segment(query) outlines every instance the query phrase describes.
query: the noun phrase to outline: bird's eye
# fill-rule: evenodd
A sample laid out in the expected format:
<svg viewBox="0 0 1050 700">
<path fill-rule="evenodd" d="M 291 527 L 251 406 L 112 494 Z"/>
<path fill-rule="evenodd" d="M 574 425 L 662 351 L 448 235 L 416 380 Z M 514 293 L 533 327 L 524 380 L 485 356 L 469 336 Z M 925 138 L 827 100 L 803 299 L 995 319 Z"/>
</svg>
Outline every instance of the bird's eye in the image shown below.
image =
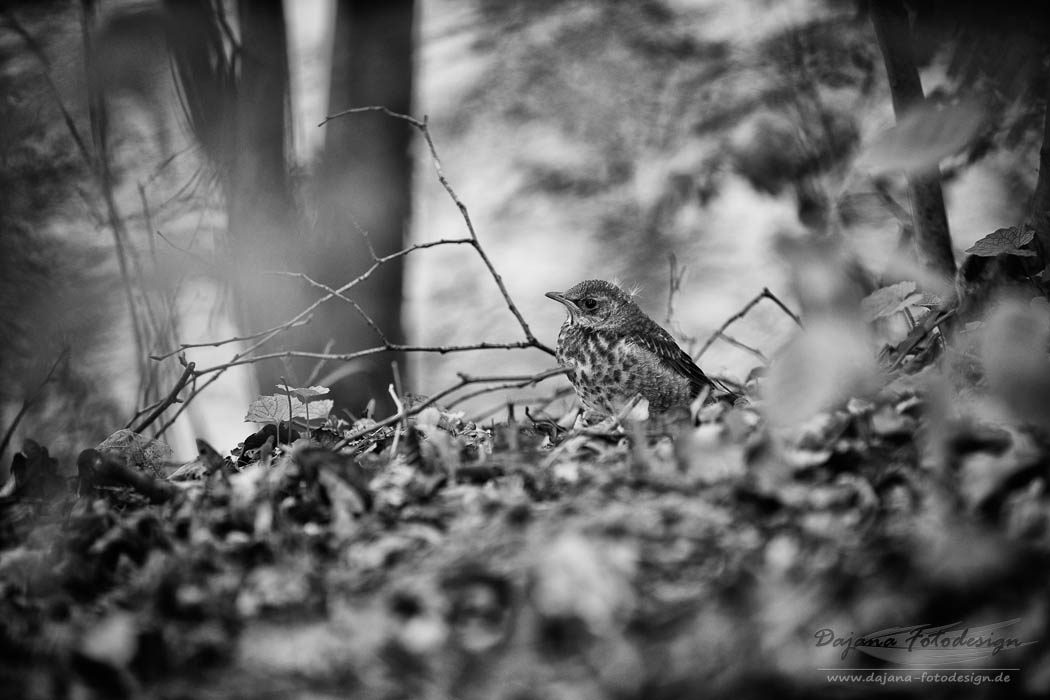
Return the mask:
<svg viewBox="0 0 1050 700">
<path fill-rule="evenodd" d="M 598 301 L 594 298 L 589 297 L 581 300 L 581 307 L 585 310 L 591 311 L 595 310 L 598 306 Z"/>
</svg>

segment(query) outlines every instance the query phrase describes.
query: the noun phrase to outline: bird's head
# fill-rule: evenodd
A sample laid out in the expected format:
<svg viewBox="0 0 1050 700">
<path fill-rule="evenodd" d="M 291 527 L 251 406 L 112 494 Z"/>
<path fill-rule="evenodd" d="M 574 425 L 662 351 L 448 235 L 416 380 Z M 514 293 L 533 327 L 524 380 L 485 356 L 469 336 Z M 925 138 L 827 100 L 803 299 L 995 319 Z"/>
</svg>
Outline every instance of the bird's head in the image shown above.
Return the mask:
<svg viewBox="0 0 1050 700">
<path fill-rule="evenodd" d="M 615 285 L 601 280 L 588 280 L 579 283 L 565 292 L 547 292 L 546 296 L 563 304 L 568 310 L 569 322 L 585 327 L 600 329 L 617 328 L 629 323 L 641 313 L 631 296 Z"/>
</svg>

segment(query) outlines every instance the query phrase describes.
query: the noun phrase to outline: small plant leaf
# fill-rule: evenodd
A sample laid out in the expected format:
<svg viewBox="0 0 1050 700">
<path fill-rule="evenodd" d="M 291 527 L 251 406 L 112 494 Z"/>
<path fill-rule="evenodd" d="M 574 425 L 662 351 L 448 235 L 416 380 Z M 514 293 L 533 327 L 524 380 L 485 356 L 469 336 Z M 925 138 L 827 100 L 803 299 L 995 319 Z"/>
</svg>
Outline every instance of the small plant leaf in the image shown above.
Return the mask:
<svg viewBox="0 0 1050 700">
<path fill-rule="evenodd" d="M 889 317 L 905 309 L 918 303 L 922 300 L 922 294 L 916 291 L 916 282 L 908 280 L 879 289 L 869 295 L 861 301 L 861 309 L 868 323 L 880 318 Z"/>
<path fill-rule="evenodd" d="M 329 388 L 322 386 L 300 387 L 292 387 L 282 384 L 280 384 L 275 387 L 283 394 L 299 397 L 305 401 L 309 401 L 316 397 L 326 395 L 330 392 Z"/>
<path fill-rule="evenodd" d="M 308 409 L 310 423 L 314 424 L 319 422 L 322 423 L 327 419 L 334 407 L 334 401 L 330 400 L 309 401 L 308 406 L 304 404 L 304 412 L 300 415 L 305 417 Z M 296 416 L 300 416 L 297 412 Z"/>
<path fill-rule="evenodd" d="M 1034 230 L 1030 228 L 1020 229 L 1016 227 L 998 229 L 979 240 L 964 252 L 983 257 L 992 257 L 1005 254 L 1027 257 L 1034 256 L 1035 252 L 1031 250 L 1021 248 L 1034 238 Z"/>
<path fill-rule="evenodd" d="M 269 423 L 277 423 L 289 420 L 289 418 L 305 418 L 308 412 L 306 404 L 297 398 L 280 395 L 260 396 L 251 403 L 244 422 Z M 334 402 L 330 400 L 310 401 L 309 416 L 311 423 L 326 419 L 334 406 Z M 291 416 L 289 416 L 289 404 L 291 408 Z"/>
<path fill-rule="evenodd" d="M 249 406 L 248 412 L 244 422 L 271 423 L 276 423 L 289 420 L 289 403 L 286 396 L 259 396 Z M 293 399 L 291 405 L 294 412 L 296 404 L 303 405 L 297 399 Z"/>
<path fill-rule="evenodd" d="M 292 395 L 308 403 L 312 402 L 316 399 L 329 393 L 329 390 L 325 387 L 308 387 L 294 390 Z"/>
</svg>

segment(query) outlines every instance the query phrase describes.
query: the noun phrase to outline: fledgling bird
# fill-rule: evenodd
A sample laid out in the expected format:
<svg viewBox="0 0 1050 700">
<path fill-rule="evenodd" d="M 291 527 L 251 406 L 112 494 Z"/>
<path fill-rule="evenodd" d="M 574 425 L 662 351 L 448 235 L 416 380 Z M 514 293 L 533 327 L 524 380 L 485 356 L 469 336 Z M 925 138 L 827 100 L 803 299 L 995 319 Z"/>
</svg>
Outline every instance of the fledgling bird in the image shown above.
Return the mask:
<svg viewBox="0 0 1050 700">
<path fill-rule="evenodd" d="M 569 369 L 568 376 L 586 411 L 603 416 L 615 416 L 638 395 L 647 400 L 650 413 L 662 413 L 674 408 L 687 407 L 705 386 L 711 386 L 712 382 L 685 351 L 680 348 L 671 335 L 643 312 L 628 294 L 614 284 L 600 280 L 586 280 L 563 292 L 549 292 L 545 295 L 567 307 L 568 315 L 560 330 L 557 346 L 557 360 Z"/>
</svg>

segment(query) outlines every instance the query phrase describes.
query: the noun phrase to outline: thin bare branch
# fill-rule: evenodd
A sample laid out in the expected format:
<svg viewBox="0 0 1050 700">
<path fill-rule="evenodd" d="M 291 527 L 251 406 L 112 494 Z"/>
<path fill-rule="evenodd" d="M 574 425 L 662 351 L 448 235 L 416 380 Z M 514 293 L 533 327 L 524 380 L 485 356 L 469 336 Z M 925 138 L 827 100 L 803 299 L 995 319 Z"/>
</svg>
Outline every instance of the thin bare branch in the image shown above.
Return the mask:
<svg viewBox="0 0 1050 700">
<path fill-rule="evenodd" d="M 218 271 L 220 268 L 214 262 L 209 260 L 189 249 L 180 247 L 168 238 L 158 229 L 151 229 L 150 232 L 158 237 L 173 249 L 192 258 L 196 261 L 204 265 L 213 270 Z"/>
<path fill-rule="evenodd" d="M 562 374 L 566 371 L 562 366 L 543 371 L 533 375 L 522 375 L 475 377 L 463 374 L 459 375 L 459 382 L 435 394 L 424 401 L 409 408 L 403 409 L 369 427 L 360 429 L 346 436 L 334 445 L 332 449 L 337 451 L 354 441 L 362 438 L 381 429 L 401 422 L 435 404 L 444 398 L 468 386 L 479 383 L 498 382 L 511 382 L 511 388 L 519 388 L 537 383 L 545 379 Z M 462 397 L 453 403 L 460 403 Z"/>
<path fill-rule="evenodd" d="M 166 432 L 189 406 L 196 397 L 200 394 L 209 386 L 220 378 L 222 373 L 212 374 L 210 378 L 198 386 L 197 381 L 198 376 L 195 372 L 191 379 L 192 387 L 188 396 L 183 399 L 176 410 L 161 427 L 157 431 L 155 435 L 158 438 Z"/>
<path fill-rule="evenodd" d="M 69 357 L 71 347 L 65 346 L 61 350 L 45 376 L 31 396 L 24 400 L 21 407 L 8 426 L 0 442 L 0 456 L 4 453 L 19 424 L 34 403 L 39 399 L 48 383 L 50 383 L 61 363 Z"/>
<path fill-rule="evenodd" d="M 301 279 L 311 285 L 328 293 L 329 297 L 335 297 L 351 305 L 355 310 L 378 337 L 384 345 L 389 345 L 390 341 L 369 314 L 353 299 L 325 284 L 316 280 L 304 273 L 300 272 L 278 271 L 263 271 L 263 274 L 268 274 L 292 277 Z"/>
<path fill-rule="evenodd" d="M 498 391 L 523 388 L 534 385 L 541 381 L 551 377 L 558 376 L 566 373 L 568 369 L 564 367 L 557 367 L 532 375 L 504 377 L 469 377 L 463 374 L 459 375 L 462 381 L 469 381 L 473 383 L 496 381 L 504 382 L 472 391 L 460 396 L 448 403 L 447 407 L 451 408 L 466 401 L 481 395 Z"/>
<path fill-rule="evenodd" d="M 91 3 L 82 0 L 81 25 L 81 34 L 88 91 L 88 117 L 95 150 L 95 159 L 88 157 L 90 168 L 94 175 L 105 205 L 108 225 L 111 231 L 123 290 L 130 317 L 132 330 L 138 352 L 140 394 L 146 393 L 142 385 L 149 373 L 147 364 L 148 346 L 145 313 L 140 309 L 135 290 L 135 272 L 138 280 L 143 280 L 143 274 L 136 258 L 124 217 L 118 205 L 114 191 L 114 179 L 111 171 L 108 126 L 106 106 L 96 75 L 96 59 L 92 26 L 95 8 Z"/>
<path fill-rule="evenodd" d="M 150 358 L 156 361 L 161 361 L 182 352 L 187 349 L 205 347 L 218 347 L 228 344 L 253 340 L 264 337 L 269 338 L 280 332 L 304 325 L 312 321 L 312 314 L 303 318 L 298 318 L 267 330 L 251 335 L 233 337 L 217 341 L 194 343 L 182 343 L 175 349 L 161 355 L 151 355 Z"/>
<path fill-rule="evenodd" d="M 680 292 L 687 271 L 687 267 L 679 267 L 676 255 L 673 252 L 668 254 L 669 264 L 669 281 L 668 296 L 666 312 L 666 322 L 668 326 L 674 325 L 675 307 L 676 298 Z"/>
<path fill-rule="evenodd" d="M 51 75 L 51 64 L 43 49 L 33 36 L 25 28 L 11 10 L 3 9 L 3 15 L 13 31 L 21 37 L 43 68 L 43 76 L 50 92 L 74 141 L 81 156 L 90 169 L 94 171 L 93 161 L 90 150 L 82 136 L 72 116 L 61 99 L 61 95 Z"/>
<path fill-rule="evenodd" d="M 405 114 L 396 112 L 384 106 L 373 105 L 353 108 L 341 111 L 325 117 L 317 126 L 320 127 L 335 119 L 355 114 L 370 112 L 381 112 L 391 117 L 405 121 L 409 123 L 416 128 L 422 130 L 425 126 L 424 122 Z"/>
<path fill-rule="evenodd" d="M 245 365 L 267 360 L 297 357 L 320 360 L 344 362 L 385 352 L 422 352 L 442 354 L 486 350 L 506 350 L 534 348 L 534 345 L 526 341 L 517 341 L 504 343 L 484 342 L 459 345 L 425 345 L 387 344 L 347 353 L 329 353 L 287 350 L 248 357 L 242 355 L 231 361 L 199 370 L 196 375 L 202 376 L 240 365 Z"/>
<path fill-rule="evenodd" d="M 773 293 L 767 288 L 763 288 L 762 292 L 762 296 L 772 301 L 797 325 L 801 328 L 803 324 L 800 317 L 789 308 Z"/>
<path fill-rule="evenodd" d="M 320 375 L 322 370 L 328 361 L 323 359 L 317 361 L 303 384 L 306 386 L 312 386 L 317 383 L 317 379 Z M 335 344 L 335 339 L 329 338 L 326 342 L 322 352 L 327 354 L 331 352 Z"/>
<path fill-rule="evenodd" d="M 760 302 L 764 299 L 768 299 L 772 301 L 799 326 L 802 327 L 801 319 L 793 312 L 774 294 L 767 288 L 763 288 L 761 292 L 754 297 L 737 312 L 729 317 L 720 327 L 709 336 L 694 357 L 696 359 L 703 355 L 718 338 L 726 339 L 725 332 L 730 325 L 743 318 Z M 731 344 L 742 346 L 738 341 L 730 340 Z M 753 350 L 746 345 L 742 349 Z"/>
<path fill-rule="evenodd" d="M 324 124 L 333 119 L 365 112 L 380 112 L 394 118 L 406 121 L 420 132 L 426 144 L 440 184 L 458 209 L 469 233 L 471 244 L 488 270 L 508 308 L 517 321 L 530 345 L 553 356 L 555 352 L 537 339 L 532 332 L 528 324 L 512 299 L 501 276 L 481 244 L 467 208 L 449 182 L 430 132 L 426 115 L 420 120 L 405 114 L 399 113 L 382 106 L 373 105 L 349 109 L 326 117 L 320 125 Z"/>
<path fill-rule="evenodd" d="M 313 312 L 324 303 L 367 279 L 384 263 L 415 251 L 443 245 L 460 244 L 470 244 L 470 239 L 441 239 L 434 241 L 419 243 L 379 258 L 367 269 L 357 277 L 315 301 L 292 318 L 270 329 L 238 338 L 231 338 L 208 343 L 190 344 L 182 344 L 177 348 L 160 355 L 150 356 L 155 360 L 163 360 L 191 347 L 216 347 L 234 342 L 245 340 L 260 339 L 256 344 L 235 355 L 234 362 L 241 359 L 281 332 L 308 322 L 312 317 Z M 275 356 L 284 356 L 283 352 Z"/>
<path fill-rule="evenodd" d="M 338 287 L 331 287 L 301 273 L 276 271 L 272 273 L 302 279 L 326 293 L 283 324 L 259 333 L 207 343 L 184 344 L 164 354 L 152 356 L 153 360 L 161 360 L 193 347 L 216 347 L 235 342 L 256 341 L 236 354 L 228 362 L 194 371 L 192 375 L 193 388 L 177 411 L 161 429 L 162 433 L 174 422 L 191 401 L 230 368 L 272 359 L 284 359 L 295 357 L 315 359 L 320 363 L 331 361 L 347 361 L 389 351 L 446 353 L 482 350 L 536 348 L 554 357 L 554 351 L 537 339 L 512 299 L 500 275 L 479 240 L 468 210 L 448 181 L 429 130 L 426 117 L 423 121 L 378 105 L 345 110 L 326 117 L 321 125 L 333 119 L 363 112 L 379 112 L 408 123 L 421 133 L 426 143 L 440 183 L 459 211 L 469 233 L 469 237 L 444 239 L 417 243 L 386 255 L 377 255 L 366 232 L 359 229 L 372 256 L 372 264 L 355 278 Z M 487 342 L 457 345 L 411 345 L 391 343 L 375 322 L 346 292 L 371 277 L 381 266 L 417 251 L 446 245 L 467 245 L 472 247 L 485 265 L 508 308 L 517 321 L 525 340 L 505 343 Z M 316 308 L 334 298 L 350 303 L 375 332 L 381 344 L 374 347 L 348 353 L 332 353 L 329 346 L 322 352 L 286 351 L 254 355 L 263 344 L 285 331 L 308 322 Z M 458 385 L 437 396 L 434 401 L 462 387 Z M 530 382 L 539 380 L 530 377 L 504 381 Z M 199 385 L 197 378 L 205 378 Z"/>
<path fill-rule="evenodd" d="M 751 354 L 765 364 L 769 365 L 769 359 L 758 349 L 743 342 L 724 332 L 718 333 L 720 339 L 729 344 Z"/>
<path fill-rule="evenodd" d="M 149 415 L 132 429 L 135 433 L 140 433 L 147 427 L 157 420 L 164 411 L 170 406 L 178 401 L 178 395 L 194 377 L 195 369 L 195 363 L 189 361 L 186 365 L 183 373 L 170 392 Z"/>
</svg>

